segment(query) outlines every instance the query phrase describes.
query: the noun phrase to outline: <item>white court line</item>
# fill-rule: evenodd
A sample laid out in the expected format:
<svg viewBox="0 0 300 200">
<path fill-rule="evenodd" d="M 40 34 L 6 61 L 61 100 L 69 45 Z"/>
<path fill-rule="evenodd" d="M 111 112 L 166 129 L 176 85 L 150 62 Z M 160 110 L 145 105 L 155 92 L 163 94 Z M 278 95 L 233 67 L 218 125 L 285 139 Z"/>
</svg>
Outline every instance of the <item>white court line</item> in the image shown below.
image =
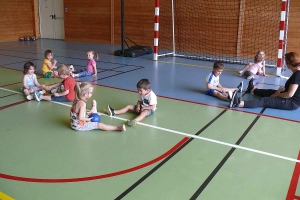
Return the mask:
<svg viewBox="0 0 300 200">
<path fill-rule="evenodd" d="M 139 122 L 136 123 L 138 124 L 152 128 L 181 135 L 191 138 L 194 138 L 203 140 L 231 147 L 257 153 L 260 154 L 269 156 L 286 160 L 300 163 L 300 160 L 299 160 L 292 158 L 271 153 L 258 150 L 229 143 L 216 140 L 207 138 L 200 136 L 195 135 L 182 132 L 164 128 L 147 124 Z M 15 93 L 22 94 L 22 93 L 14 91 L 4 88 L 0 87 L 0 89 L 8 91 Z M 120 117 L 113 116 L 111 117 L 119 120 L 126 121 L 128 120 Z M 52 101 L 54 103 L 70 107 L 72 106 L 70 105 L 59 102 L 56 102 Z M 109 117 L 108 115 L 101 113 L 98 114 L 103 115 Z"/>
</svg>

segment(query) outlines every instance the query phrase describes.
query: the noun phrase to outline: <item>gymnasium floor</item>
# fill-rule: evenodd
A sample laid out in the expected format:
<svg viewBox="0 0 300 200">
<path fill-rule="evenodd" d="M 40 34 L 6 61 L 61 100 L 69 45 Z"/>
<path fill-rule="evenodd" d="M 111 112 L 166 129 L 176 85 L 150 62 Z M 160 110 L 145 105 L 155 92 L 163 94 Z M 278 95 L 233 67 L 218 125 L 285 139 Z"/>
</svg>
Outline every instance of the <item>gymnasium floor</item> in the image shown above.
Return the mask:
<svg viewBox="0 0 300 200">
<path fill-rule="evenodd" d="M 5 200 L 4 193 L 17 200 L 100 200 L 117 199 L 140 200 L 180 200 L 191 199 L 214 200 L 218 199 L 227 200 L 267 200 L 300 199 L 300 187 L 298 183 L 300 173 L 299 154 L 300 128 L 300 111 L 285 111 L 261 108 L 253 109 L 228 109 L 228 103 L 204 94 L 205 77 L 211 70 L 212 63 L 178 58 L 163 58 L 153 63 L 151 54 L 136 59 L 111 56 L 113 52 L 120 48 L 109 45 L 69 42 L 42 39 L 32 42 L 14 42 L 0 43 L 0 199 Z M 86 66 L 86 51 L 93 50 L 100 54 L 97 64 L 98 77 L 86 77 L 76 80 L 89 81 L 95 84 L 95 91 L 93 97 L 98 103 L 98 110 L 104 123 L 119 125 L 136 115 L 129 113 L 109 118 L 102 110 L 109 104 L 116 109 L 137 102 L 136 83 L 142 78 L 148 78 L 155 93 L 159 96 L 157 110 L 155 114 L 134 127 L 128 127 L 125 133 L 97 131 L 79 132 L 71 130 L 69 123 L 70 103 L 62 103 L 27 101 L 20 92 L 23 64 L 30 59 L 38 66 L 37 74 L 41 74 L 41 67 L 46 49 L 53 50 L 55 59 L 60 63 L 73 64 L 77 70 Z M 236 87 L 242 80 L 246 89 L 247 81 L 237 75 L 237 70 L 243 66 L 225 64 L 226 69 L 221 76 L 221 84 L 226 87 Z M 272 76 L 259 78 L 255 83 L 260 88 L 276 88 L 285 83 L 285 79 Z M 60 79 L 44 79 L 39 75 L 39 82 L 45 84 L 57 83 Z M 252 94 L 243 94 L 243 99 L 256 98 Z M 273 74 L 275 70 L 269 68 L 268 73 Z M 291 72 L 284 72 L 288 77 Z"/>
</svg>

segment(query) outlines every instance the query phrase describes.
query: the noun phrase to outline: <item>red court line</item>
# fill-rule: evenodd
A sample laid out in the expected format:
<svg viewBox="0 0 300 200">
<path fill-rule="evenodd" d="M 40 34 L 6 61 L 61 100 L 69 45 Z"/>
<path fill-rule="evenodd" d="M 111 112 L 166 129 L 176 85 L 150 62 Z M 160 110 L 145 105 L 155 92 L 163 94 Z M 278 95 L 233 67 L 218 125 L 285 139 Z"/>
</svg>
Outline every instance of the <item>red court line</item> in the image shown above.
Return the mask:
<svg viewBox="0 0 300 200">
<path fill-rule="evenodd" d="M 21 104 L 28 102 L 30 102 L 28 100 L 25 100 L 11 104 L 1 107 L 0 106 L 0 110 L 3 110 L 7 108 L 15 106 Z"/>
<path fill-rule="evenodd" d="M 296 192 L 299 179 L 300 173 L 300 163 L 297 162 L 295 165 L 294 171 L 292 177 L 290 184 L 290 185 L 287 195 L 286 200 L 291 200 L 298 199 L 300 200 L 300 199 L 297 195 L 296 197 Z M 299 150 L 298 157 L 297 159 L 300 160 L 300 152 Z"/>
<path fill-rule="evenodd" d="M 0 178 L 8 179 L 11 180 L 27 182 L 48 183 L 58 183 L 77 182 L 88 181 L 100 179 L 108 178 L 121 175 L 135 171 L 144 168 L 153 164 L 165 158 L 171 154 L 177 149 L 185 143 L 189 138 L 185 137 L 169 150 L 160 156 L 154 159 L 140 165 L 127 169 L 115 172 L 94 176 L 87 177 L 73 178 L 57 179 L 37 178 L 33 178 L 14 176 L 0 173 Z"/>
</svg>

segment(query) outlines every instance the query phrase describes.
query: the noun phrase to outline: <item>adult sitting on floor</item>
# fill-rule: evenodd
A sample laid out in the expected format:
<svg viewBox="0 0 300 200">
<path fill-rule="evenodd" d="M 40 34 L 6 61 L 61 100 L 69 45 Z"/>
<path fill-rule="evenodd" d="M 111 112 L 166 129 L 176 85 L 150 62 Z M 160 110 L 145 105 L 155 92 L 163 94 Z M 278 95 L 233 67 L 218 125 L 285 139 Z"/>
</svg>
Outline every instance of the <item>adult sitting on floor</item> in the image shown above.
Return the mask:
<svg viewBox="0 0 300 200">
<path fill-rule="evenodd" d="M 267 89 L 260 89 L 254 88 L 253 79 L 249 80 L 248 86 L 246 90 L 247 93 L 252 93 L 258 96 L 263 97 L 258 99 L 246 101 L 242 101 L 238 97 L 236 92 L 233 93 L 232 99 L 229 107 L 253 108 L 260 107 L 273 108 L 285 110 L 297 110 L 300 106 L 300 86 L 299 88 L 300 82 L 300 56 L 294 52 L 289 53 L 285 54 L 285 59 L 287 67 L 293 72 L 292 76 L 286 81 L 285 87 L 281 87 L 277 90 Z"/>
</svg>

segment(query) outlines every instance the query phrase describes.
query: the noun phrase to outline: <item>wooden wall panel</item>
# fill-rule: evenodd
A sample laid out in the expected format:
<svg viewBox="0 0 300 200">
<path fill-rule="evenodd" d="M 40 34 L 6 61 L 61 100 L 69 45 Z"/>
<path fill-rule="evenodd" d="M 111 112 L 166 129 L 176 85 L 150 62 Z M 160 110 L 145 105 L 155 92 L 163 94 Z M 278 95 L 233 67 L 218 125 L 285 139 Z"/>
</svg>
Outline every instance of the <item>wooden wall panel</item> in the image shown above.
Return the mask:
<svg viewBox="0 0 300 200">
<path fill-rule="evenodd" d="M 64 6 L 69 10 L 65 14 L 65 39 L 69 41 L 91 42 L 109 44 L 111 40 L 111 34 L 110 36 L 111 28 L 111 15 L 111 6 L 110 1 L 100 0 L 91 0 L 87 1 L 77 0 L 64 0 Z"/>
<path fill-rule="evenodd" d="M 135 42 L 140 45 L 144 45 L 153 46 L 154 32 L 154 6 L 155 0 L 125 0 L 124 19 L 125 26 L 124 30 L 126 36 Z M 114 0 L 114 14 L 115 12 L 114 21 L 115 28 L 114 30 L 115 34 L 114 37 L 116 45 L 121 43 L 121 0 Z"/>
<path fill-rule="evenodd" d="M 33 1 L 31 0 L 1 0 L 0 3 L 0 11 L 1 15 L 0 20 L 0 32 L 1 30 L 0 42 L 7 41 L 12 41 L 17 40 L 20 38 L 18 37 L 30 36 L 34 35 L 34 22 L 33 5 Z"/>
<path fill-rule="evenodd" d="M 294 51 L 299 53 L 300 55 L 300 1 L 296 0 L 291 0 L 290 6 L 290 10 L 288 26 L 288 31 L 287 48 L 287 52 Z"/>
</svg>

